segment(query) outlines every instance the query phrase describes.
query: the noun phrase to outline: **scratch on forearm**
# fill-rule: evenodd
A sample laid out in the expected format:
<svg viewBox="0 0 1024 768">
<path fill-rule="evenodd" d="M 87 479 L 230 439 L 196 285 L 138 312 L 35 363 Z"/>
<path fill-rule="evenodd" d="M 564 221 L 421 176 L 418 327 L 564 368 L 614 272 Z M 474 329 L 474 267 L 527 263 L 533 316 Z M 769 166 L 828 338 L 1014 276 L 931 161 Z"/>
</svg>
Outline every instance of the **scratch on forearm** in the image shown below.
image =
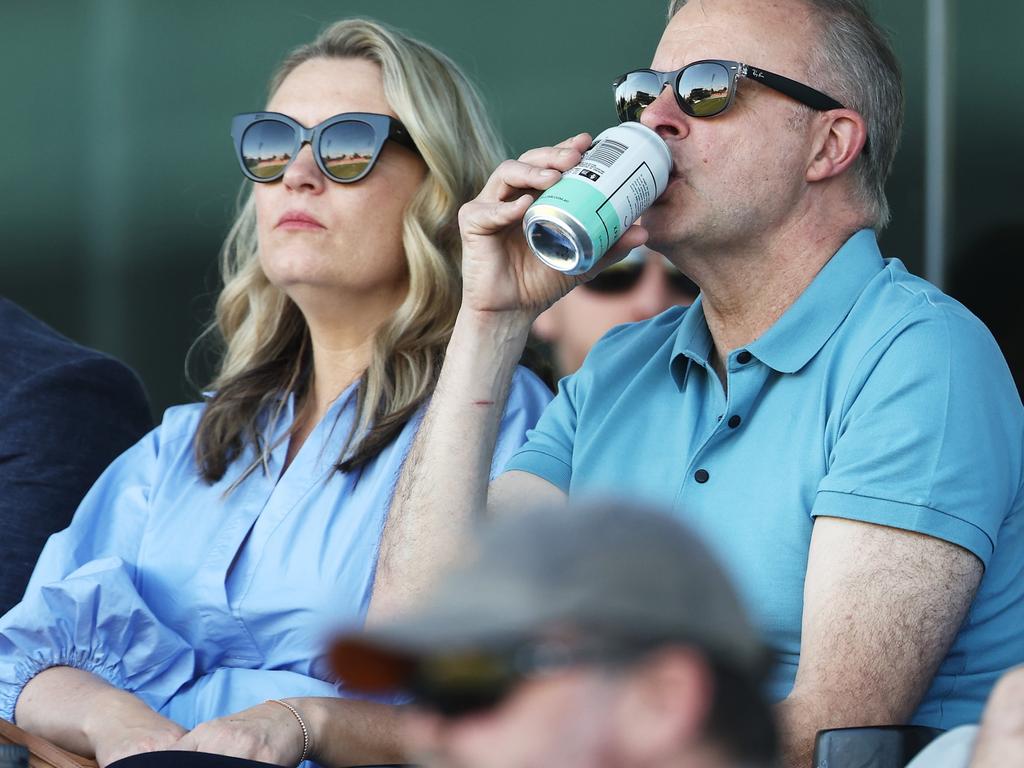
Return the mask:
<svg viewBox="0 0 1024 768">
<path fill-rule="evenodd" d="M 492 400 L 474 400 L 471 405 L 478 406 L 493 406 L 496 402 Z"/>
</svg>

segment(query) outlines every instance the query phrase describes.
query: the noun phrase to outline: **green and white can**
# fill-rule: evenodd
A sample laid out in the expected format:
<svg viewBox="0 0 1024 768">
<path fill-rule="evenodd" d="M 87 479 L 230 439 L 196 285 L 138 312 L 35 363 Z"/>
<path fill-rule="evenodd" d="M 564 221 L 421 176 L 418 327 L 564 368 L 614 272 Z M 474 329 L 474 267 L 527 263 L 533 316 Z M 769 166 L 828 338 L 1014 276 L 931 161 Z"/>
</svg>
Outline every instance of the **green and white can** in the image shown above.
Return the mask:
<svg viewBox="0 0 1024 768">
<path fill-rule="evenodd" d="M 524 233 L 533 252 L 547 265 L 559 271 L 572 275 L 586 273 L 640 216 L 666 188 L 672 164 L 668 147 L 656 132 L 636 122 L 626 122 L 608 129 L 600 134 L 577 166 L 563 173 L 561 180 L 542 194 L 528 209 L 523 220 Z"/>
</svg>

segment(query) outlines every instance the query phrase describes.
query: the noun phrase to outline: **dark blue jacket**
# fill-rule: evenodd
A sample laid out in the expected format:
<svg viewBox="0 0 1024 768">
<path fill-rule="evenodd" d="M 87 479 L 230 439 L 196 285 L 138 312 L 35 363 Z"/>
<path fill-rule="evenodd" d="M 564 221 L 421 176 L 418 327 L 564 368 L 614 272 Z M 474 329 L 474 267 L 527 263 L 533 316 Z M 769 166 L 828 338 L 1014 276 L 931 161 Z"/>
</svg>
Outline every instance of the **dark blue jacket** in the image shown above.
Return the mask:
<svg viewBox="0 0 1024 768">
<path fill-rule="evenodd" d="M 143 386 L 131 370 L 118 361 L 70 341 L 6 299 L 0 298 L 0 615 L 20 600 L 42 546 L 51 534 L 66 527 L 83 496 L 106 466 L 152 427 L 152 420 Z"/>
</svg>

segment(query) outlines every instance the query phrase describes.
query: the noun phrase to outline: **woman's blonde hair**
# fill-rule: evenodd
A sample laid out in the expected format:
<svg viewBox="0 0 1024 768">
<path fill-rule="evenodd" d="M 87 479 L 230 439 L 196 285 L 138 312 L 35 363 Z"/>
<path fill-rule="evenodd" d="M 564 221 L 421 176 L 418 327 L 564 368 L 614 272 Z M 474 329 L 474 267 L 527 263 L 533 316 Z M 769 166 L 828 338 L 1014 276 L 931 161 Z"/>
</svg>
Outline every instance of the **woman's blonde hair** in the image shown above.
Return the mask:
<svg viewBox="0 0 1024 768">
<path fill-rule="evenodd" d="M 359 382 L 354 426 L 337 464 L 345 472 L 362 466 L 389 444 L 433 390 L 461 300 L 461 243 L 457 221 L 458 208 L 477 194 L 502 156 L 502 148 L 475 89 L 449 57 L 401 32 L 377 22 L 357 19 L 339 21 L 322 32 L 314 41 L 291 52 L 270 81 L 271 96 L 296 66 L 315 58 L 359 58 L 377 63 L 382 70 L 385 98 L 412 137 L 429 171 L 406 209 L 401 229 L 408 268 L 408 293 L 399 308 L 376 333 L 371 361 Z M 201 472 L 209 482 L 217 481 L 248 444 L 255 446 L 258 457 L 240 478 L 266 461 L 270 448 L 264 439 L 290 394 L 299 397 L 307 391 L 312 360 L 307 325 L 297 306 L 265 276 L 259 261 L 254 200 L 250 189 L 223 247 L 220 261 L 224 286 L 217 301 L 214 321 L 206 332 L 221 337 L 223 357 L 196 434 L 195 453 Z"/>
</svg>

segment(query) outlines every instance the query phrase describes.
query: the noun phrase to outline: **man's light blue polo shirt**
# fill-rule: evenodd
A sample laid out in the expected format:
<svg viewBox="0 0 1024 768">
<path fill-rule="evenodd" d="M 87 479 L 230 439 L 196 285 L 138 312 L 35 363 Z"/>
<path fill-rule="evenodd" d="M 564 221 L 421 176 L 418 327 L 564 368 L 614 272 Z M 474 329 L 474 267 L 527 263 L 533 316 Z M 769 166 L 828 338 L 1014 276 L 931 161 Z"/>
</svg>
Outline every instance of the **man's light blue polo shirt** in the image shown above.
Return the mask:
<svg viewBox="0 0 1024 768">
<path fill-rule="evenodd" d="M 862 230 L 849 239 L 781 318 L 761 338 L 727 356 L 728 396 L 711 368 L 712 342 L 699 300 L 689 309 L 673 308 L 651 320 L 614 329 L 597 344 L 578 373 L 562 381 L 558 394 L 506 468 L 539 475 L 572 495 L 610 494 L 644 498 L 670 507 L 707 539 L 733 576 L 750 611 L 781 659 L 770 692 L 779 700 L 791 690 L 799 658 L 803 588 L 813 517 L 834 516 L 910 530 L 950 541 L 974 553 L 986 568 L 975 602 L 913 721 L 942 728 L 978 720 L 985 697 L 1001 671 L 1024 661 L 1024 410 L 1000 351 L 985 326 L 958 303 L 907 271 L 899 260 L 882 260 L 873 231 Z"/>
</svg>

